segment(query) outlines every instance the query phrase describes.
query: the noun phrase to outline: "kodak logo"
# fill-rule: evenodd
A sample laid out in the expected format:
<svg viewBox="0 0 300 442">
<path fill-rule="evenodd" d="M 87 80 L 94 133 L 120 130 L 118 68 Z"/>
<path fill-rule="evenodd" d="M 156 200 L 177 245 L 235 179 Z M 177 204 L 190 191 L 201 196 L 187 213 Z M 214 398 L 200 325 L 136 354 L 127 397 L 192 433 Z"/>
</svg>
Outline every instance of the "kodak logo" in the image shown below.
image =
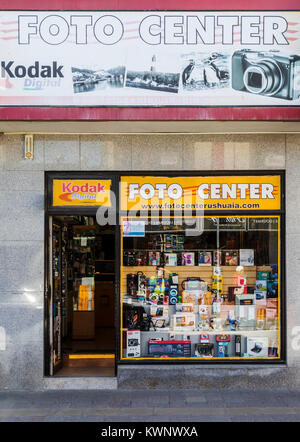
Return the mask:
<svg viewBox="0 0 300 442">
<path fill-rule="evenodd" d="M 105 185 L 102 185 L 100 182 L 95 185 L 91 185 L 87 182 L 82 185 L 76 185 L 72 184 L 72 182 L 67 183 L 63 182 L 62 186 L 62 190 L 65 194 L 65 192 L 72 193 L 80 192 L 85 193 L 97 193 L 104 192 L 105 190 Z"/>
<path fill-rule="evenodd" d="M 27 67 L 21 64 L 15 65 L 15 61 L 1 61 L 1 77 L 3 78 L 7 77 L 14 78 L 22 78 L 26 77 L 32 78 L 36 78 L 40 77 L 45 78 L 63 78 L 64 76 L 62 72 L 63 66 L 54 61 L 49 65 L 40 65 L 40 61 L 36 61 L 31 65 Z"/>
</svg>

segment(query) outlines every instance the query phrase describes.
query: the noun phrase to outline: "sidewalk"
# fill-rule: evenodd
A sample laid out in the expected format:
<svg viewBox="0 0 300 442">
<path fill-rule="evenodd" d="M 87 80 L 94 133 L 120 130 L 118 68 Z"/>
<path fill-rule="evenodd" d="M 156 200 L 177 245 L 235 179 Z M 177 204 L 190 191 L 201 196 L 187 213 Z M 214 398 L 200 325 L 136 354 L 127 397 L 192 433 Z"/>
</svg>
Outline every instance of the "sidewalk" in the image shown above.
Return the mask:
<svg viewBox="0 0 300 442">
<path fill-rule="evenodd" d="M 165 422 L 238 421 L 300 421 L 300 391 L 234 391 L 228 390 L 220 391 L 170 390 L 166 391 L 158 390 L 120 390 L 118 391 L 58 391 L 36 392 L 0 392 L 0 422 L 33 421 L 42 422 L 57 421 L 85 422 Z"/>
</svg>

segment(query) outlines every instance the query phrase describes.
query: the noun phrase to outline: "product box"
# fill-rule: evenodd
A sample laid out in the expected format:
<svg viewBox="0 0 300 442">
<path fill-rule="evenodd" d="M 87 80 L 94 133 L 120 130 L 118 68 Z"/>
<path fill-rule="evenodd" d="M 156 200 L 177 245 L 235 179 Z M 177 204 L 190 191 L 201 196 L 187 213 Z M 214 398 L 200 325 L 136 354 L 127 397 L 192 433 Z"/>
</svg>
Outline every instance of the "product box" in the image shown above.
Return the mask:
<svg viewBox="0 0 300 442">
<path fill-rule="evenodd" d="M 213 275 L 212 280 L 212 293 L 219 296 L 223 293 L 223 276 L 221 275 Z"/>
<path fill-rule="evenodd" d="M 213 269 L 213 275 L 216 276 L 222 276 L 223 270 L 222 272 L 222 267 L 218 266 L 214 266 Z"/>
<path fill-rule="evenodd" d="M 267 280 L 256 280 L 256 290 L 259 291 L 263 291 L 267 292 Z"/>
<path fill-rule="evenodd" d="M 228 252 L 223 252 L 224 254 L 224 265 L 233 266 L 237 266 L 238 264 L 238 252 L 236 251 L 226 251 Z"/>
<path fill-rule="evenodd" d="M 141 350 L 140 346 L 141 342 L 140 335 L 140 330 L 128 330 L 127 333 L 127 357 L 133 357 L 133 358 L 142 356 L 141 355 Z"/>
<path fill-rule="evenodd" d="M 267 300 L 266 297 L 267 292 L 265 291 L 255 290 L 256 300 L 256 304 L 259 305 L 266 305 Z"/>
<path fill-rule="evenodd" d="M 247 337 L 247 356 L 250 357 L 268 357 L 268 349 L 269 341 L 268 337 Z"/>
<path fill-rule="evenodd" d="M 184 340 L 180 341 L 176 340 L 166 340 L 168 341 L 160 340 L 148 340 L 148 352 L 149 356 L 156 357 L 191 357 L 191 340 Z"/>
<path fill-rule="evenodd" d="M 181 254 L 182 258 L 182 265 L 185 266 L 194 266 L 195 264 L 195 253 L 193 252 L 188 252 L 190 253 L 185 252 Z"/>
<path fill-rule="evenodd" d="M 209 335 L 210 334 L 202 333 L 200 335 L 200 343 L 208 343 L 210 342 Z"/>
<path fill-rule="evenodd" d="M 266 271 L 258 271 L 257 274 L 257 279 L 260 280 L 268 280 L 270 272 Z"/>
<path fill-rule="evenodd" d="M 223 284 L 223 276 L 221 275 L 213 275 L 212 280 L 212 284 L 213 288 L 217 288 L 217 286 L 222 286 Z"/>
<path fill-rule="evenodd" d="M 241 266 L 254 266 L 254 250 L 252 249 L 240 249 L 239 254 L 240 267 Z"/>
<path fill-rule="evenodd" d="M 212 256 L 211 252 L 201 251 L 199 252 L 198 253 L 198 264 L 199 266 L 203 266 L 207 265 L 208 266 L 212 266 Z"/>
<path fill-rule="evenodd" d="M 278 327 L 278 310 L 273 308 L 266 308 L 266 329 L 271 330 L 276 330 Z"/>
<path fill-rule="evenodd" d="M 189 313 L 194 313 L 195 309 L 195 308 L 194 304 L 182 303 L 180 304 L 176 304 L 176 312 Z"/>
<path fill-rule="evenodd" d="M 160 252 L 150 251 L 148 256 L 149 260 L 149 265 L 156 266 L 160 265 Z"/>
<path fill-rule="evenodd" d="M 182 303 L 192 304 L 196 305 L 201 304 L 201 300 L 202 300 L 204 296 L 204 292 L 200 290 L 184 290 L 182 293 Z"/>
<path fill-rule="evenodd" d="M 216 266 L 221 266 L 222 260 L 222 252 L 217 250 L 213 251 L 213 265 Z"/>
<path fill-rule="evenodd" d="M 278 277 L 272 278 L 272 280 L 270 276 L 270 278 L 267 282 L 267 297 L 270 298 L 277 298 L 278 296 Z"/>
<path fill-rule="evenodd" d="M 170 322 L 169 321 L 169 316 L 159 316 L 157 317 L 152 317 L 152 321 L 153 325 L 156 329 L 159 328 L 164 328 L 168 327 Z"/>
<path fill-rule="evenodd" d="M 165 265 L 168 266 L 177 266 L 177 254 L 175 253 L 165 253 L 164 255 L 165 261 Z"/>
<path fill-rule="evenodd" d="M 151 305 L 150 310 L 151 317 L 157 317 L 168 316 L 169 314 L 169 306 L 163 305 Z"/>
<path fill-rule="evenodd" d="M 197 277 L 191 277 L 193 278 L 188 278 L 182 282 L 182 288 L 183 286 L 185 290 L 190 291 L 198 290 L 203 291 L 207 291 L 208 287 L 208 285 L 206 281 L 204 281 Z"/>
<path fill-rule="evenodd" d="M 236 275 L 235 276 L 234 283 L 236 287 L 240 289 L 240 293 L 248 294 L 247 293 L 247 278 L 238 274 Z"/>
<path fill-rule="evenodd" d="M 229 357 L 229 345 L 230 339 L 231 341 L 230 335 L 226 335 L 222 334 L 224 335 L 216 335 L 217 349 L 217 357 Z"/>
<path fill-rule="evenodd" d="M 195 357 L 203 357 L 201 358 L 209 357 L 213 357 L 214 349 L 214 343 L 204 342 L 203 343 L 197 344 L 195 344 Z"/>
<path fill-rule="evenodd" d="M 272 308 L 277 310 L 278 308 L 278 299 L 268 298 L 267 297 L 266 303 L 267 301 L 267 306 L 268 308 Z"/>
<path fill-rule="evenodd" d="M 273 308 L 266 308 L 266 318 L 269 319 L 274 319 L 278 317 L 278 310 Z"/>
<path fill-rule="evenodd" d="M 209 317 L 209 313 L 208 306 L 199 306 L 198 321 L 198 329 L 200 330 L 209 331 L 210 325 Z"/>
<path fill-rule="evenodd" d="M 178 284 L 170 284 L 169 287 L 169 305 L 173 305 L 178 303 L 176 302 L 179 302 L 179 293 Z"/>
<path fill-rule="evenodd" d="M 235 335 L 235 356 L 237 357 L 241 357 L 242 353 L 242 336 L 240 335 Z"/>
<path fill-rule="evenodd" d="M 239 294 L 235 296 L 236 312 L 236 319 L 238 322 L 240 330 L 254 330 L 256 326 L 256 296 L 253 294 Z"/>
<path fill-rule="evenodd" d="M 195 314 L 189 313 L 177 313 L 172 317 L 173 319 L 173 328 L 175 331 L 179 331 L 194 330 L 195 328 Z"/>
</svg>

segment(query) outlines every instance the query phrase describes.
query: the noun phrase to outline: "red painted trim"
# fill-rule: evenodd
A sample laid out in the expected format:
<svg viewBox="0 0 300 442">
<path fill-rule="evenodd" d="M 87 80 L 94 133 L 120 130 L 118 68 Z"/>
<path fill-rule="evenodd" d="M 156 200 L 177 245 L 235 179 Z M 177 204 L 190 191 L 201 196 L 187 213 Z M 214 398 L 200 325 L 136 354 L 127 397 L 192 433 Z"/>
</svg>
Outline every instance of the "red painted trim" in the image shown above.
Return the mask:
<svg viewBox="0 0 300 442">
<path fill-rule="evenodd" d="M 222 1 L 218 0 L 212 0 L 208 1 L 200 0 L 187 0 L 184 2 L 180 0 L 84 0 L 1 0 L 1 5 L 0 10 L 70 10 L 163 10 L 238 10 L 236 11 L 244 10 L 248 11 L 255 10 L 300 10 L 299 0 L 253 0 L 250 2 L 243 0 L 226 0 Z"/>
<path fill-rule="evenodd" d="M 174 108 L 167 107 L 161 108 L 59 108 L 14 108 L 0 108 L 0 120 L 14 120 L 29 121 L 33 120 L 52 121 L 75 121 L 79 120 L 84 121 L 149 121 L 153 120 L 160 121 L 181 121 L 185 120 L 196 121 L 206 120 L 241 121 L 300 121 L 300 107 L 260 108 L 184 108 L 186 107 Z"/>
</svg>

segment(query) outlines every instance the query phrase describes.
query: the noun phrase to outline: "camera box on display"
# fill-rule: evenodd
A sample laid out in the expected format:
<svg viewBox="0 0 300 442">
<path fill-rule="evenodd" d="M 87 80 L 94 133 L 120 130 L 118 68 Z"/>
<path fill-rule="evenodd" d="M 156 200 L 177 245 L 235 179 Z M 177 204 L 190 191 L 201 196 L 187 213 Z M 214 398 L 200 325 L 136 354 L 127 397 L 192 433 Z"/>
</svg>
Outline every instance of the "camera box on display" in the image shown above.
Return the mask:
<svg viewBox="0 0 300 442">
<path fill-rule="evenodd" d="M 215 344 L 207 342 L 209 343 L 204 342 L 206 343 L 195 344 L 195 357 L 203 357 L 201 358 L 209 357 L 213 357 L 214 347 L 214 345 Z"/>
<path fill-rule="evenodd" d="M 257 280 L 256 283 L 256 290 L 259 291 L 263 291 L 267 292 L 267 280 Z"/>
<path fill-rule="evenodd" d="M 247 356 L 250 357 L 268 357 L 268 347 L 269 341 L 268 337 L 248 337 L 247 340 Z"/>
<path fill-rule="evenodd" d="M 257 305 L 266 305 L 266 298 L 267 292 L 265 291 L 255 290 L 256 302 Z"/>
<path fill-rule="evenodd" d="M 141 355 L 141 350 L 140 346 L 141 342 L 140 335 L 140 330 L 128 330 L 127 333 L 127 357 L 140 357 Z"/>
</svg>

